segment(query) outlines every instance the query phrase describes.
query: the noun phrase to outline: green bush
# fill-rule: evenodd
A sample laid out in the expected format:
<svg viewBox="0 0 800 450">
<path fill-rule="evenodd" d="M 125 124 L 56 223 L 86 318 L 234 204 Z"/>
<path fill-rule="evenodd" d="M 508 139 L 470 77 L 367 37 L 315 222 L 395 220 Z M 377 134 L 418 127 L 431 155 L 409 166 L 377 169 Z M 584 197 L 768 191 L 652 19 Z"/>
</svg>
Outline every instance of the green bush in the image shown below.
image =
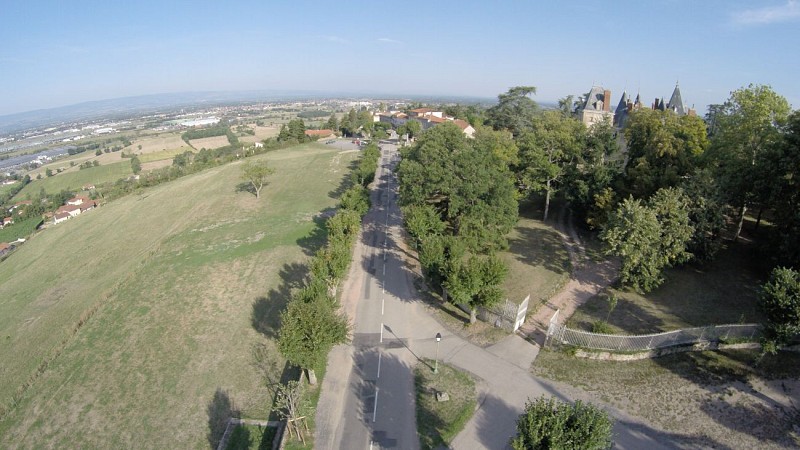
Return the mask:
<svg viewBox="0 0 800 450">
<path fill-rule="evenodd" d="M 591 404 L 577 401 L 573 404 L 560 402 L 543 396 L 527 403 L 525 410 L 517 421 L 517 436 L 511 440 L 511 445 L 515 450 L 550 449 L 580 449 L 591 450 L 609 449 L 612 445 L 612 433 L 613 421 L 606 412 Z"/>
</svg>

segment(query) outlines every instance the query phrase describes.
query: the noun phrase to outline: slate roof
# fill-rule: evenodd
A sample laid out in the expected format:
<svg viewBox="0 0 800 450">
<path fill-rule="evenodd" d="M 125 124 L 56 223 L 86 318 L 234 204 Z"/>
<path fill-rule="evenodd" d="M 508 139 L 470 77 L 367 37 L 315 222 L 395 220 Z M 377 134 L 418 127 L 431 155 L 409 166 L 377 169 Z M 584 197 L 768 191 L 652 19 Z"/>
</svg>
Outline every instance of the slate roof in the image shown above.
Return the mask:
<svg viewBox="0 0 800 450">
<path fill-rule="evenodd" d="M 602 111 L 603 109 L 601 105 L 598 105 L 598 102 L 605 102 L 604 95 L 604 88 L 597 86 L 593 86 L 590 92 L 585 101 L 583 108 L 585 110 Z"/>
<path fill-rule="evenodd" d="M 687 110 L 683 102 L 680 90 L 677 82 L 671 97 L 666 107 L 668 109 L 675 112 L 679 115 L 683 115 L 687 114 Z"/>
</svg>

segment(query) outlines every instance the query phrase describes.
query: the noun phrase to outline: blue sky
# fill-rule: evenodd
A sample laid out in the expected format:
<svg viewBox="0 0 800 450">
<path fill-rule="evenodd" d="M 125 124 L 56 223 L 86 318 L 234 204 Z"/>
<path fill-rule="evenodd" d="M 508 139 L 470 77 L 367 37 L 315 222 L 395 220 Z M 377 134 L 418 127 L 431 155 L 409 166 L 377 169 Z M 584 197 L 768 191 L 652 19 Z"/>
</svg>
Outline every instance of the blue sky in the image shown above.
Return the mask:
<svg viewBox="0 0 800 450">
<path fill-rule="evenodd" d="M 654 97 L 668 97 L 679 80 L 685 102 L 703 112 L 707 104 L 724 102 L 730 91 L 751 83 L 769 84 L 796 108 L 800 106 L 800 57 L 800 2 L 783 0 L 745 1 L 704 0 L 535 2 L 531 1 L 437 1 L 371 2 L 163 1 L 37 1 L 8 0 L 2 5 L 3 26 L 0 30 L 0 115 L 102 99 L 169 92 L 213 90 L 306 90 L 389 93 L 399 95 L 432 94 L 494 97 L 514 85 L 536 85 L 538 101 L 553 101 L 566 95 L 587 92 L 594 83 L 611 89 L 615 105 L 623 89 L 635 95 L 638 90 L 648 105 Z"/>
</svg>

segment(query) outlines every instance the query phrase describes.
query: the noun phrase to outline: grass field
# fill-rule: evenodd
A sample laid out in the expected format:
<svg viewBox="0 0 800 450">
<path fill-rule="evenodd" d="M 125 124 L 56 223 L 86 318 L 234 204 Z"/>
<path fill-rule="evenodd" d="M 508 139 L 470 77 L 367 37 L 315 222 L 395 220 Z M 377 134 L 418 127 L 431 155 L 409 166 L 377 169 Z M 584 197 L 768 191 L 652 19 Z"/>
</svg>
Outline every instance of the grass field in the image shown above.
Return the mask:
<svg viewBox="0 0 800 450">
<path fill-rule="evenodd" d="M 734 323 L 753 323 L 762 321 L 763 316 L 757 306 L 757 295 L 760 279 L 759 269 L 756 265 L 752 245 L 737 242 L 722 249 L 713 263 L 702 266 L 690 265 L 666 271 L 666 281 L 663 286 L 644 296 L 630 290 L 611 289 L 591 299 L 577 310 L 568 323 L 569 326 L 590 330 L 594 321 L 608 319 L 614 333 L 645 334 L 697 326 Z M 616 295 L 619 300 L 616 307 L 609 316 L 608 295 Z"/>
<path fill-rule="evenodd" d="M 177 155 L 185 152 L 191 150 L 188 146 L 180 148 L 146 153 L 139 154 L 138 157 L 141 163 L 145 163 L 158 161 L 165 160 L 171 160 Z"/>
<path fill-rule="evenodd" d="M 143 155 L 146 154 L 160 152 L 166 150 L 170 150 L 174 151 L 181 150 L 177 153 L 192 149 L 182 140 L 180 133 L 164 133 L 140 138 L 133 141 L 131 146 L 127 147 L 123 150 L 129 153 L 132 152 Z M 137 148 L 141 145 L 141 149 Z"/>
<path fill-rule="evenodd" d="M 255 132 L 255 136 L 243 136 L 239 137 L 240 142 L 252 143 L 276 136 L 279 134 L 280 128 L 279 126 L 260 126 L 250 125 L 250 128 Z"/>
<path fill-rule="evenodd" d="M 354 154 L 339 154 L 323 146 L 310 145 L 263 154 L 276 170 L 260 199 L 236 189 L 240 181 L 241 162 L 218 167 L 114 201 L 86 215 L 40 233 L 6 259 L 0 272 L 0 397 L 5 405 L 23 383 L 33 381 L 18 404 L 0 423 L 0 448 L 18 447 L 31 448 L 206 448 L 220 437 L 213 431 L 225 414 L 225 405 L 235 405 L 243 417 L 266 418 L 272 399 L 253 365 L 252 346 L 269 338 L 252 328 L 254 305 L 271 302 L 265 314 L 273 327 L 285 299 L 277 290 L 283 278 L 300 276 L 290 270 L 305 259 L 308 248 L 320 244 L 308 238 L 315 231 L 314 215 L 336 203 L 328 194 L 337 188 Z M 270 337 L 275 330 L 261 329 Z M 304 183 L 295 182 L 301 173 Z"/>
<path fill-rule="evenodd" d="M 1 195 L 5 194 L 13 189 L 17 188 L 19 184 L 19 182 L 16 183 L 8 185 L 0 185 L 0 195 Z"/>
<path fill-rule="evenodd" d="M 461 430 L 474 413 L 477 404 L 475 382 L 469 374 L 445 364 L 438 364 L 438 373 L 434 374 L 432 368 L 434 361 L 426 360 L 414 368 L 416 396 L 416 413 L 420 447 L 424 449 L 436 449 L 449 443 Z M 448 393 L 450 400 L 442 402 L 438 401 L 435 396 L 437 392 Z"/>
<path fill-rule="evenodd" d="M 214 149 L 224 147 L 230 144 L 227 136 L 216 136 L 212 137 L 198 139 L 194 139 L 189 141 L 193 148 L 199 150 L 203 148 L 208 149 Z"/>
<path fill-rule="evenodd" d="M 131 165 L 129 159 L 123 159 L 122 161 L 81 170 L 74 170 L 57 174 L 51 177 L 45 177 L 40 180 L 33 180 L 15 196 L 15 199 L 20 200 L 26 199 L 29 193 L 32 196 L 38 193 L 42 188 L 48 193 L 57 193 L 65 189 L 74 191 L 81 190 L 84 185 L 89 184 L 96 184 L 106 182 L 112 182 L 132 175 Z"/>
<path fill-rule="evenodd" d="M 530 293 L 531 299 L 529 310 L 535 310 L 534 305 L 538 302 L 549 300 L 568 280 L 570 272 L 569 256 L 557 232 L 541 221 L 541 212 L 529 203 L 520 203 L 520 218 L 516 226 L 508 236 L 509 249 L 498 254 L 509 265 L 509 274 L 503 284 L 503 289 L 510 300 L 518 304 Z"/>
</svg>

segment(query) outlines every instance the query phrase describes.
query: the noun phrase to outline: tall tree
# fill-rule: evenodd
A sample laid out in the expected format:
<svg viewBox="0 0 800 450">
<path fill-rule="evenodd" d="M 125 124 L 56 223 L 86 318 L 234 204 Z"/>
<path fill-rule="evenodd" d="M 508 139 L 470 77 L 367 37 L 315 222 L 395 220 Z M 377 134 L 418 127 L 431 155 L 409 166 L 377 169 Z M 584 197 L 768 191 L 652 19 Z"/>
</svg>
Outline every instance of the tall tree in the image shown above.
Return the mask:
<svg viewBox="0 0 800 450">
<path fill-rule="evenodd" d="M 274 169 L 270 168 L 264 160 L 260 162 L 246 162 L 242 167 L 242 179 L 247 182 L 250 183 L 257 197 L 260 198 L 260 191 L 267 182 L 268 176 L 274 173 Z"/>
<path fill-rule="evenodd" d="M 612 185 L 619 176 L 622 169 L 622 160 L 615 130 L 609 121 L 603 121 L 595 124 L 587 130 L 585 139 L 575 159 L 572 164 L 567 165 L 563 183 L 567 196 L 571 200 L 573 208 L 580 214 L 586 216 L 593 215 L 594 228 L 599 225 L 597 218 L 605 217 L 605 213 L 599 214 L 596 208 L 598 199 L 608 200 L 609 194 L 613 194 Z"/>
<path fill-rule="evenodd" d="M 755 169 L 767 148 L 779 141 L 779 127 L 785 123 L 790 110 L 787 100 L 773 91 L 770 86 L 752 84 L 747 87 L 736 90 L 715 114 L 715 132 L 710 153 L 710 160 L 716 167 L 718 176 L 723 185 L 723 191 L 729 194 L 729 202 L 739 208 L 738 222 L 734 240 L 738 239 L 748 207 L 752 202 L 765 200 L 759 194 L 756 186 L 758 178 Z"/>
<path fill-rule="evenodd" d="M 327 122 L 326 123 L 325 127 L 333 131 L 337 131 L 339 126 L 338 120 L 337 119 L 335 113 L 332 113 Z"/>
<path fill-rule="evenodd" d="M 679 116 L 669 111 L 642 109 L 631 114 L 625 129 L 625 135 L 628 152 L 628 160 L 625 170 L 625 193 L 630 194 L 637 198 L 647 198 L 661 188 L 678 186 L 684 177 L 693 173 L 698 166 L 701 156 L 708 147 L 707 130 L 704 122 L 696 116 Z"/>
<path fill-rule="evenodd" d="M 787 126 L 784 128 L 780 142 L 769 149 L 762 163 L 763 184 L 768 185 L 768 194 L 773 210 L 772 220 L 775 225 L 775 231 L 772 238 L 771 251 L 775 256 L 779 264 L 791 267 L 800 268 L 800 111 L 796 111 L 789 117 Z"/>
<path fill-rule="evenodd" d="M 689 223 L 688 200 L 680 189 L 662 189 L 657 192 L 646 206 L 640 200 L 630 197 L 623 201 L 611 215 L 599 237 L 608 245 L 607 253 L 622 257 L 621 282 L 642 292 L 649 292 L 663 283 L 662 270 L 687 261 L 691 255 L 686 251 L 686 246 L 693 234 L 693 228 Z"/>
<path fill-rule="evenodd" d="M 760 295 L 760 305 L 766 316 L 766 340 L 770 344 L 767 348 L 774 353 L 778 345 L 786 344 L 792 338 L 800 333 L 800 272 L 788 268 L 778 267 L 773 270 L 768 281 L 762 288 Z"/>
<path fill-rule="evenodd" d="M 508 267 L 495 256 L 474 256 L 451 258 L 446 268 L 446 280 L 443 285 L 454 302 L 468 305 L 470 309 L 470 323 L 474 324 L 477 320 L 476 312 L 478 307 L 489 307 L 495 305 L 503 299 L 503 292 L 500 286 L 508 273 Z"/>
<path fill-rule="evenodd" d="M 315 369 L 322 367 L 330 350 L 335 345 L 346 341 L 348 333 L 348 324 L 346 319 L 335 311 L 336 305 L 324 296 L 319 296 L 308 301 L 297 299 L 291 300 L 281 315 L 281 326 L 279 331 L 278 346 L 281 353 L 293 364 L 307 370 L 310 384 L 316 384 Z"/>
<path fill-rule="evenodd" d="M 536 87 L 532 86 L 517 86 L 509 89 L 506 93 L 498 95 L 498 104 L 492 107 L 487 110 L 487 123 L 497 130 L 505 129 L 510 131 L 516 137 L 523 131 L 529 128 L 532 120 L 539 108 L 537 103 L 530 97 L 536 94 Z"/>
<path fill-rule="evenodd" d="M 535 192 L 545 192 L 544 220 L 547 220 L 551 197 L 557 188 L 557 184 L 564 174 L 567 167 L 577 156 L 583 144 L 585 133 L 585 126 L 577 120 L 563 115 L 556 111 L 546 111 L 533 119 L 529 130 L 522 133 L 517 140 L 520 148 L 520 166 L 518 172 L 521 184 L 527 190 Z"/>
</svg>

